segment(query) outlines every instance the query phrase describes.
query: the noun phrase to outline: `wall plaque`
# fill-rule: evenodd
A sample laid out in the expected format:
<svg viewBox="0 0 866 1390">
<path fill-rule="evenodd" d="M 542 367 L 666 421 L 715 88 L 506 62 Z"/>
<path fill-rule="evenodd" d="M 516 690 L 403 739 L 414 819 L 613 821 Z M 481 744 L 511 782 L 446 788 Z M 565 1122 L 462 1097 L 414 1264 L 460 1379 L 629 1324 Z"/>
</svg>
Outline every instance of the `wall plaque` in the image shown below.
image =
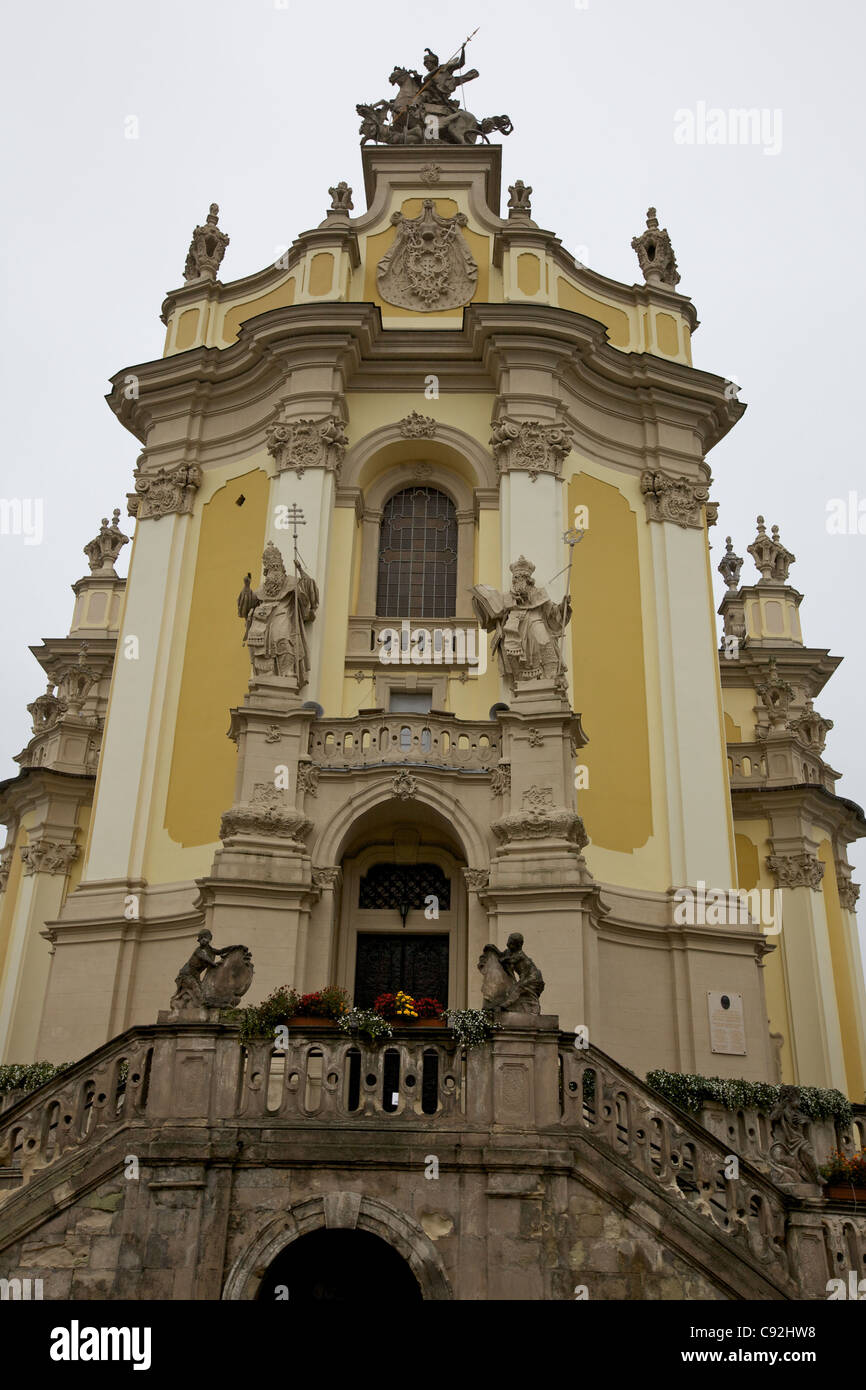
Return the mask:
<svg viewBox="0 0 866 1390">
<path fill-rule="evenodd" d="M 711 1051 L 718 1054 L 737 1055 L 747 1055 L 742 995 L 738 993 L 709 991 L 707 995 L 711 1043 Z"/>
</svg>

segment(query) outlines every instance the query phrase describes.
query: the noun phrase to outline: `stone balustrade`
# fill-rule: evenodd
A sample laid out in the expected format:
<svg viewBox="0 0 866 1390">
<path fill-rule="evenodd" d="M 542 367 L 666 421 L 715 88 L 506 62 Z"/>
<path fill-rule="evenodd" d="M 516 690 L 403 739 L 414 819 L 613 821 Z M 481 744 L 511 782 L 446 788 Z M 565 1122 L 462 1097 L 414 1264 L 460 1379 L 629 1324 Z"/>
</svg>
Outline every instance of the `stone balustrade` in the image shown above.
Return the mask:
<svg viewBox="0 0 866 1390">
<path fill-rule="evenodd" d="M 464 721 L 444 712 L 390 714 L 383 711 L 366 711 L 352 718 L 315 721 L 311 727 L 308 753 L 314 766 L 321 769 L 356 769 L 360 767 L 418 765 L 456 771 L 487 772 L 497 765 L 500 755 L 501 740 L 498 725 L 492 722 Z"/>
<path fill-rule="evenodd" d="M 762 1264 L 771 1266 L 778 1277 L 787 1281 L 789 1274 L 785 1245 L 786 1201 L 774 1184 L 745 1161 L 737 1160 L 738 1176 L 731 1178 L 731 1148 L 667 1103 L 625 1069 L 594 1049 L 576 1050 L 573 1039 L 561 1052 L 563 1081 L 564 1123 L 570 1127 L 578 1125 L 602 1141 L 620 1157 L 713 1224 Z"/>
</svg>

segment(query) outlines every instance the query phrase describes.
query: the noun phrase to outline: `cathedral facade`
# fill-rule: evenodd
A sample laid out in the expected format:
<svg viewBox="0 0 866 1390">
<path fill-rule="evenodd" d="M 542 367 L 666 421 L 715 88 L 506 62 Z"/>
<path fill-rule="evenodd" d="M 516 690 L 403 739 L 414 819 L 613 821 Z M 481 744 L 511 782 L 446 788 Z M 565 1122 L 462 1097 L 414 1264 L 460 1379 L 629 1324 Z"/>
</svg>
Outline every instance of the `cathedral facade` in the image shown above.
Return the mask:
<svg viewBox="0 0 866 1390">
<path fill-rule="evenodd" d="M 487 137 L 511 122 L 456 112 L 457 67 L 435 65 L 429 93 L 404 71 L 395 102 L 362 109 L 364 211 L 345 182 L 334 184 L 322 221 L 256 275 L 221 280 L 228 241 L 215 206 L 194 234 L 181 285 L 164 299 L 165 355 L 119 370 L 107 404 L 141 448 L 127 504 L 135 523 L 127 580 L 114 567 L 127 542 L 117 511 L 86 547 L 90 573 L 77 581 L 70 632 L 32 649 L 50 684 L 30 707 L 34 733 L 0 795 L 7 832 L 0 884 L 0 1060 L 71 1062 L 152 1027 L 200 933 L 247 947 L 255 969 L 246 1004 L 287 983 L 300 992 L 338 984 L 359 1004 L 400 988 L 462 1011 L 487 1002 L 479 959 L 519 932 L 544 978 L 540 1033 L 493 1047 L 503 1077 L 549 1038 L 525 1112 L 543 1127 L 556 1087 L 556 1037 L 579 1036 L 626 1072 L 667 1071 L 835 1089 L 859 1106 L 866 1100 L 866 998 L 847 845 L 866 832 L 861 807 L 836 795 L 824 743 L 833 724 L 814 707 L 840 659 L 804 641 L 789 549 L 761 516 L 745 550 L 718 543 L 709 454 L 744 413 L 730 382 L 692 363 L 697 316 L 654 208 L 635 242 L 641 282 L 619 284 L 578 263 L 532 216 L 531 188 L 517 180 L 501 212 L 501 148 Z M 712 1243 L 698 1256 L 683 1236 L 671 1297 L 791 1296 L 789 1283 L 758 1259 L 714 1284 Z M 395 1237 L 428 1297 L 449 1297 L 449 1267 L 417 1252 L 436 1235 Z M 478 1124 L 517 1123 L 522 1109 L 498 1083 Z M 237 1237 L 230 1296 L 248 1296 L 256 1260 Z M 352 1209 L 388 1235 L 378 1188 Z M 309 1221 L 340 1226 L 348 1208 L 337 1197 Z M 164 1296 L 221 1296 L 220 1271 L 206 1284 Z M 727 584 L 718 622 L 710 576 L 715 563 Z M 170 1087 L 160 1092 L 160 1123 L 171 1114 Z M 564 1281 L 529 1296 L 567 1296 Z M 497 1296 L 468 1282 L 461 1297 Z"/>
</svg>

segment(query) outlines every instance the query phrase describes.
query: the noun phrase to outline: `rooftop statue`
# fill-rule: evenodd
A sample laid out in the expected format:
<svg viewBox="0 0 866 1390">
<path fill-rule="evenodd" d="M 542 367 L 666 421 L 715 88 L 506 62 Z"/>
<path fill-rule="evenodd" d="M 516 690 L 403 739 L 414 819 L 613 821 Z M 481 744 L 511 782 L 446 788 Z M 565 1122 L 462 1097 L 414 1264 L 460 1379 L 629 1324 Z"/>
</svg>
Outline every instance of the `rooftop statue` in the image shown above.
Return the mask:
<svg viewBox="0 0 866 1390">
<path fill-rule="evenodd" d="M 356 109 L 362 120 L 360 131 L 362 145 L 368 143 L 417 145 L 430 143 L 473 144 L 480 139 L 486 143 L 491 132 L 509 135 L 514 127 L 508 116 L 487 117 L 479 121 L 455 96 L 456 89 L 480 75 L 476 69 L 460 74 L 459 70 L 465 66 L 465 42 L 458 53 L 444 63 L 428 47 L 423 58 L 424 74 L 396 65 L 388 80 L 399 89 L 394 98 L 370 104 L 357 104 Z"/>
</svg>

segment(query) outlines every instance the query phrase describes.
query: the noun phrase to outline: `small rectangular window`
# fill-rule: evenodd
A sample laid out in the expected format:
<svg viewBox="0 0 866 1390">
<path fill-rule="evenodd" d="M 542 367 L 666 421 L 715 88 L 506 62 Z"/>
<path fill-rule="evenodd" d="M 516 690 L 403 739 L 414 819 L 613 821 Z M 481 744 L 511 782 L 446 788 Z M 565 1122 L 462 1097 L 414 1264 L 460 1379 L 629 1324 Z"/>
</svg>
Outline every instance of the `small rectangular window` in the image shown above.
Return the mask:
<svg viewBox="0 0 866 1390">
<path fill-rule="evenodd" d="M 411 691 L 392 689 L 389 693 L 389 712 L 426 713 L 432 709 L 432 691 Z"/>
</svg>

